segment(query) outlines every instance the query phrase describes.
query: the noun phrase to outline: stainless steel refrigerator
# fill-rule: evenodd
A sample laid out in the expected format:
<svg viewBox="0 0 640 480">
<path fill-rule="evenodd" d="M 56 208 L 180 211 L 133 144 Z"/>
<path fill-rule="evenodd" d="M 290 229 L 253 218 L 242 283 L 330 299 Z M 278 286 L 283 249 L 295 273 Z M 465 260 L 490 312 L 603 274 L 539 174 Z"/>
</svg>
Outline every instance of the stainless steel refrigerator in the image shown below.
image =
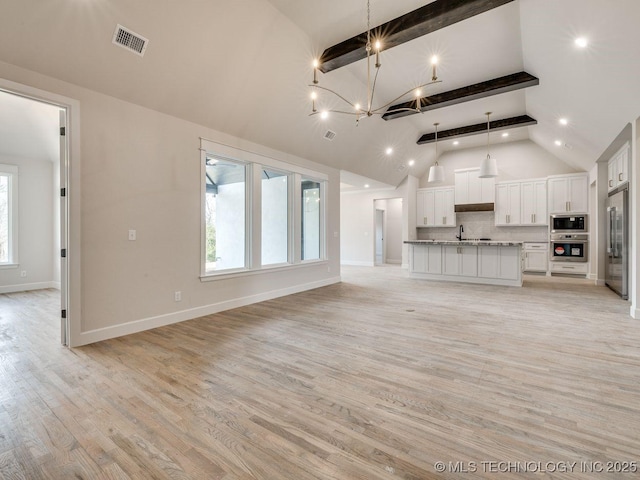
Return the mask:
<svg viewBox="0 0 640 480">
<path fill-rule="evenodd" d="M 607 255 L 605 271 L 605 282 L 608 287 L 617 293 L 624 299 L 628 299 L 628 255 L 629 251 L 628 218 L 628 189 L 625 188 L 609 196 L 607 200 L 607 213 L 608 217 L 607 240 Z"/>
</svg>

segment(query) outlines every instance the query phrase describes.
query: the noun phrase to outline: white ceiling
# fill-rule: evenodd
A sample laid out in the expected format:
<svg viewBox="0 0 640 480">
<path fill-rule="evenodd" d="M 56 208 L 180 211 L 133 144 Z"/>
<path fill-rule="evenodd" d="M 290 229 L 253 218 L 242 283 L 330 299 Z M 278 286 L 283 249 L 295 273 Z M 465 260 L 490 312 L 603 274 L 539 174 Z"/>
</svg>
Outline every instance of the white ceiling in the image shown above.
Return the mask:
<svg viewBox="0 0 640 480">
<path fill-rule="evenodd" d="M 4 61 L 325 164 L 391 185 L 398 185 L 409 172 L 420 177 L 434 161 L 434 145 L 416 146 L 420 134 L 432 132 L 434 122 L 447 129 L 485 121 L 484 111 L 493 111 L 492 120 L 527 113 L 538 120 L 538 125 L 513 130 L 507 140 L 493 133 L 492 142 L 530 139 L 575 168 L 587 170 L 626 124 L 640 115 L 640 28 L 640 2 L 636 0 L 518 0 L 384 52 L 378 90 L 381 104 L 430 77 L 429 59 L 434 52 L 440 57 L 439 76 L 442 82 L 424 93 L 434 93 L 524 70 L 541 78 L 539 86 L 390 121 L 374 117 L 362 120 L 356 128 L 352 117 L 333 116 L 325 122 L 310 116 L 309 84 L 312 77 L 311 61 L 325 48 L 366 30 L 366 1 L 310 0 L 180 0 L 4 0 L 0 26 L 0 61 Z M 350 97 L 364 96 L 365 62 L 361 61 L 321 76 L 321 85 L 331 86 Z M 430 2 L 424 0 L 371 0 L 372 24 L 380 24 Z M 151 40 L 143 59 L 110 43 L 118 22 Z M 486 144 L 486 135 L 462 138 L 458 149 Z M 591 44 L 583 51 L 572 44 L 576 35 L 587 35 Z M 322 139 L 327 128 L 338 133 L 332 142 Z M 557 123 L 562 115 L 571 121 L 566 128 Z M 441 142 L 440 151 L 453 148 L 450 142 Z M 395 147 L 392 156 L 383 152 L 387 146 Z M 405 166 L 409 158 L 416 161 L 414 168 Z M 554 146 L 555 139 L 572 148 Z"/>
</svg>

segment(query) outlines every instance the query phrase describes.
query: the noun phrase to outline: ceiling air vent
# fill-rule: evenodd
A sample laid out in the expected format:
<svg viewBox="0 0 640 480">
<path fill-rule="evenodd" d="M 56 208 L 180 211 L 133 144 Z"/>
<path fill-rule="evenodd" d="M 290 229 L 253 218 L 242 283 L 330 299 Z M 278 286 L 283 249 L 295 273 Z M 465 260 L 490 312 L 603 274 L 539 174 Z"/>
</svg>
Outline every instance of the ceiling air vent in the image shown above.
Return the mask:
<svg viewBox="0 0 640 480">
<path fill-rule="evenodd" d="M 145 38 L 118 24 L 113 36 L 112 43 L 127 49 L 143 57 L 148 44 L 148 39 Z"/>
<path fill-rule="evenodd" d="M 327 130 L 323 138 L 327 140 L 332 141 L 336 136 L 336 132 L 330 131 L 332 130 Z"/>
</svg>

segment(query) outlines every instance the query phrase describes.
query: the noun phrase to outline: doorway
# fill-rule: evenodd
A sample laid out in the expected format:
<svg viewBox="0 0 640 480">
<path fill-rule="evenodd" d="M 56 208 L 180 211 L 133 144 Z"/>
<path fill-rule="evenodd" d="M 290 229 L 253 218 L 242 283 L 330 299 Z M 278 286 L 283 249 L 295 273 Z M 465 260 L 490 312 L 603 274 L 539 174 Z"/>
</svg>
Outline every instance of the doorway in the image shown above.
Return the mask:
<svg viewBox="0 0 640 480">
<path fill-rule="evenodd" d="M 402 261 L 402 210 L 403 206 L 402 202 L 402 198 L 391 198 L 387 199 L 374 199 L 374 266 L 394 264 L 401 265 Z"/>
<path fill-rule="evenodd" d="M 0 241 L 9 253 L 0 267 L 0 293 L 26 292 L 52 288 L 59 291 L 61 344 L 69 346 L 68 283 L 67 258 L 68 214 L 67 197 L 68 193 L 69 107 L 46 98 L 46 93 L 0 79 L 0 164 L 17 172 L 6 189 L 11 194 L 5 198 L 0 190 L 0 211 L 3 206 L 8 207 L 8 221 L 0 227 Z M 8 203 L 15 203 L 14 208 Z"/>
<path fill-rule="evenodd" d="M 385 211 L 381 209 L 376 209 L 375 212 L 375 265 L 382 265 L 386 263 L 385 246 L 384 240 L 385 232 Z"/>
</svg>

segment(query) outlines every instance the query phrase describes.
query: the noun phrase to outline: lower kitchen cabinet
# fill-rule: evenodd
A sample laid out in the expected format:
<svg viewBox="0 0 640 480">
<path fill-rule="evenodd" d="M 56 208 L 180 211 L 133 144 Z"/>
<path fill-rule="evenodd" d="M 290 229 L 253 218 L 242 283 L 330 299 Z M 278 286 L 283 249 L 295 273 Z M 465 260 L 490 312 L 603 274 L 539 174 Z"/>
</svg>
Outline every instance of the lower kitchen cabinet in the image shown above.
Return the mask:
<svg viewBox="0 0 640 480">
<path fill-rule="evenodd" d="M 410 263 L 412 273 L 419 273 L 442 274 L 442 249 L 441 245 L 425 245 L 420 248 L 413 249 L 412 260 Z"/>
<path fill-rule="evenodd" d="M 548 247 L 548 243 L 540 242 L 526 242 L 523 247 L 524 253 L 524 272 L 547 272 L 548 268 L 548 260 L 549 254 Z"/>
<path fill-rule="evenodd" d="M 489 246 L 478 246 L 478 277 L 512 280 L 517 280 L 521 272 L 521 260 L 518 247 Z"/>
<path fill-rule="evenodd" d="M 443 246 L 443 273 L 447 275 L 451 275 L 467 277 L 473 277 L 477 276 L 477 265 L 477 246 Z"/>
<path fill-rule="evenodd" d="M 412 277 L 436 280 L 514 286 L 522 286 L 522 252 L 520 244 L 495 245 L 461 244 L 457 242 L 430 242 L 410 241 L 409 270 Z"/>
</svg>

